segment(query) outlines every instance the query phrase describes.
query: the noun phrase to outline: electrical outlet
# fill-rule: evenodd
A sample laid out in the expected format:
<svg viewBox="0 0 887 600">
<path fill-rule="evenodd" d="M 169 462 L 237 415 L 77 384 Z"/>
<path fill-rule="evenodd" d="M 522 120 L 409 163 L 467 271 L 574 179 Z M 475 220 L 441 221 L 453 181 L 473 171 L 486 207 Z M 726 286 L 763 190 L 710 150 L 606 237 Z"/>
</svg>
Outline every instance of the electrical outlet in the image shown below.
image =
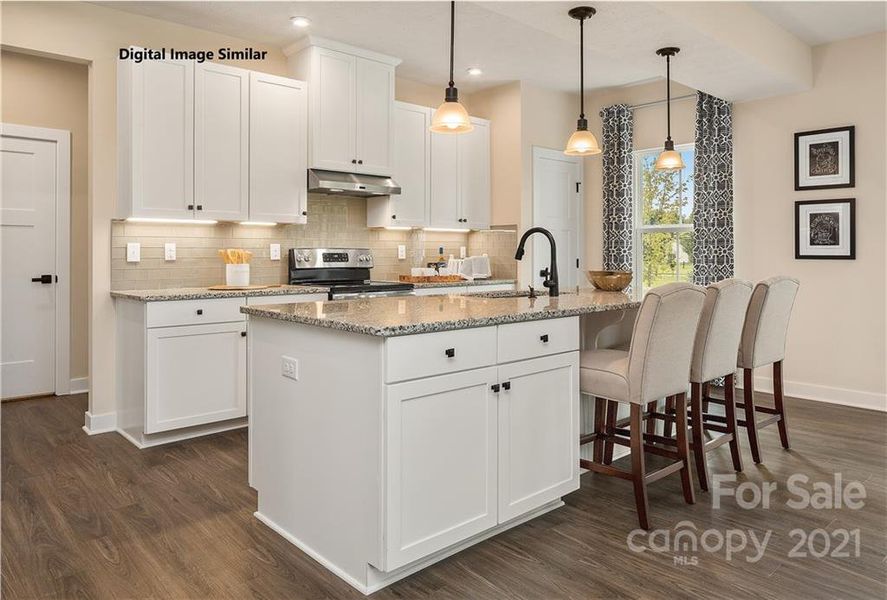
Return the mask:
<svg viewBox="0 0 887 600">
<path fill-rule="evenodd" d="M 286 356 L 282 356 L 282 376 L 297 381 L 299 378 L 299 364 L 297 359 Z"/>
<path fill-rule="evenodd" d="M 278 243 L 271 243 L 269 253 L 270 260 L 275 261 L 281 260 L 281 245 Z"/>
<path fill-rule="evenodd" d="M 397 246 L 397 259 L 402 260 L 406 259 L 406 245 L 401 244 Z"/>
<path fill-rule="evenodd" d="M 164 248 L 164 257 L 166 261 L 176 261 L 176 243 L 165 243 Z"/>
<path fill-rule="evenodd" d="M 462 246 L 461 245 L 459 252 L 461 260 L 462 259 L 466 258 L 467 254 L 466 247 Z"/>
<path fill-rule="evenodd" d="M 127 243 L 126 248 L 126 258 L 127 262 L 136 263 L 140 262 L 140 243 Z"/>
</svg>

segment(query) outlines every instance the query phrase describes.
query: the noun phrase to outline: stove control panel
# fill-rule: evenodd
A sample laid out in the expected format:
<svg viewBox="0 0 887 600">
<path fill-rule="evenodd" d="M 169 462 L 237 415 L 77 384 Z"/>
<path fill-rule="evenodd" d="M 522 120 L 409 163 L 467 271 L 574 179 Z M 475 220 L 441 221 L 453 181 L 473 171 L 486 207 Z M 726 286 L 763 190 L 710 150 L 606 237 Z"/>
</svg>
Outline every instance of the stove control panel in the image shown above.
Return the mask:
<svg viewBox="0 0 887 600">
<path fill-rule="evenodd" d="M 290 267 L 294 269 L 319 269 L 342 268 L 362 268 L 367 269 L 373 267 L 373 257 L 371 251 L 365 248 L 294 248 L 289 251 Z"/>
</svg>

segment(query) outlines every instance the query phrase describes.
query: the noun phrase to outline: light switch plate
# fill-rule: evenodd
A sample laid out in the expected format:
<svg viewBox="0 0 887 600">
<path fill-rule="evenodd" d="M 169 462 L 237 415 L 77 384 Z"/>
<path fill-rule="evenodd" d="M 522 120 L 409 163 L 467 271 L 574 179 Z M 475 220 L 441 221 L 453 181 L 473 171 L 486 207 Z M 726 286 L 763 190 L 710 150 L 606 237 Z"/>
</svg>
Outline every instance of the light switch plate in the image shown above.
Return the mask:
<svg viewBox="0 0 887 600">
<path fill-rule="evenodd" d="M 282 358 L 282 376 L 297 381 L 299 378 L 299 364 L 297 359 L 283 355 Z"/>
<path fill-rule="evenodd" d="M 164 243 L 164 257 L 165 261 L 176 261 L 176 243 Z"/>
<path fill-rule="evenodd" d="M 126 248 L 126 258 L 127 262 L 134 263 L 140 262 L 140 243 L 127 243 Z"/>
<path fill-rule="evenodd" d="M 271 243 L 269 249 L 269 254 L 270 260 L 277 261 L 281 260 L 281 245 L 278 243 Z"/>
<path fill-rule="evenodd" d="M 397 259 L 402 260 L 406 259 L 406 246 L 402 244 L 401 244 L 397 246 Z"/>
<path fill-rule="evenodd" d="M 466 247 L 462 246 L 460 248 L 460 258 L 462 259 L 466 258 L 467 253 L 466 251 Z"/>
</svg>

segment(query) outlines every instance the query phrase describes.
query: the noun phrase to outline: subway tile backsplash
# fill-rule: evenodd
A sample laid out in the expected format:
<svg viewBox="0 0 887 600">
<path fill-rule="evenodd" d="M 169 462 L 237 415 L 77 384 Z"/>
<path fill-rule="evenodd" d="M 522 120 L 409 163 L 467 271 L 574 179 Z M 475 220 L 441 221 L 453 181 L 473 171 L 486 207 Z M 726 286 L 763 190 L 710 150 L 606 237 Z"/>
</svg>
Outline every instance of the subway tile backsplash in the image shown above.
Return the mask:
<svg viewBox="0 0 887 600">
<path fill-rule="evenodd" d="M 224 265 L 216 250 L 223 248 L 241 248 L 253 251 L 251 266 L 251 284 L 285 283 L 287 276 L 287 250 L 293 247 L 366 247 L 372 250 L 376 262 L 371 276 L 378 280 L 396 280 L 400 274 L 409 274 L 410 268 L 438 258 L 438 247 L 443 246 L 445 255 L 459 256 L 459 246 L 465 246 L 470 254 L 486 254 L 490 255 L 494 278 L 510 278 L 516 277 L 516 266 L 513 256 L 517 235 L 512 231 L 474 232 L 470 233 L 372 229 L 366 228 L 366 203 L 365 199 L 336 196 L 309 195 L 309 222 L 305 225 L 279 225 L 275 227 L 247 226 L 229 223 L 205 225 L 117 222 L 112 223 L 111 289 L 153 289 L 177 287 L 199 287 L 225 283 Z M 141 262 L 127 264 L 125 248 L 128 242 L 141 243 Z M 177 260 L 164 261 L 164 243 L 176 243 Z M 271 261 L 269 255 L 271 243 L 281 243 L 281 261 Z M 407 246 L 407 259 L 396 258 L 399 243 Z"/>
</svg>

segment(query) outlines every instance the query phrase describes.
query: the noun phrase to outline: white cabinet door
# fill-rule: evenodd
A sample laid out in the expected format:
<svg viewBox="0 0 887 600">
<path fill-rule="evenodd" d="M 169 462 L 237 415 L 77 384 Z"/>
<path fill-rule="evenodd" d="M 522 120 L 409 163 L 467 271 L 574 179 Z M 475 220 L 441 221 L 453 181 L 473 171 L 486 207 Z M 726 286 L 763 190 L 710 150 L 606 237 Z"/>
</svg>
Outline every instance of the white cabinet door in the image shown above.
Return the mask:
<svg viewBox="0 0 887 600">
<path fill-rule="evenodd" d="M 242 221 L 249 219 L 249 101 L 250 71 L 213 63 L 200 63 L 195 65 L 194 114 L 194 200 L 197 217 L 230 221 Z"/>
<path fill-rule="evenodd" d="M 153 328 L 147 330 L 145 433 L 153 433 L 246 416 L 246 321 L 231 323 Z"/>
<path fill-rule="evenodd" d="M 193 158 L 194 131 L 193 126 L 194 62 L 181 60 L 155 60 L 121 68 L 122 76 L 131 75 L 129 106 L 117 107 L 121 111 L 120 122 L 130 118 L 130 123 L 118 122 L 118 126 L 128 128 L 131 142 L 131 172 L 125 175 L 131 177 L 131 212 L 122 216 L 169 218 L 193 218 L 194 165 Z"/>
<path fill-rule="evenodd" d="M 392 197 L 393 211 L 391 215 L 391 223 L 397 226 L 423 227 L 428 225 L 428 205 L 430 182 L 430 131 L 431 109 L 424 107 L 398 102 L 395 107 L 394 130 L 394 178 L 401 187 L 401 195 Z"/>
<path fill-rule="evenodd" d="M 250 83 L 250 220 L 284 223 L 307 223 L 307 107 L 306 84 L 300 81 L 253 72 Z"/>
<path fill-rule="evenodd" d="M 491 216 L 490 131 L 489 121 L 472 118 L 474 128 L 471 132 L 458 136 L 459 142 L 461 218 L 464 220 L 462 226 L 474 229 L 489 229 Z"/>
<path fill-rule="evenodd" d="M 363 58 L 355 58 L 355 142 L 357 165 L 354 170 L 358 172 L 386 176 L 391 176 L 393 171 L 393 150 L 392 135 L 394 116 L 394 101 L 395 85 L 394 68 L 389 65 Z"/>
<path fill-rule="evenodd" d="M 496 367 L 489 367 L 470 371 L 387 386 L 386 475 L 386 541 L 385 570 L 389 571 L 470 537 L 495 525 L 497 508 L 496 443 L 496 396 L 490 388 L 496 381 Z"/>
<path fill-rule="evenodd" d="M 459 156 L 459 135 L 432 133 L 430 137 L 431 141 L 431 174 L 430 197 L 430 226 L 438 228 L 466 228 L 461 219 L 459 169 L 460 165 Z"/>
<path fill-rule="evenodd" d="M 579 485 L 579 389 L 578 351 L 520 362 L 498 367 L 498 374 L 502 387 L 498 401 L 498 521 L 502 523 L 577 489 Z"/>
<path fill-rule="evenodd" d="M 330 50 L 319 48 L 312 58 L 311 115 L 310 164 L 312 168 L 340 171 L 353 171 L 357 162 L 355 143 L 355 72 L 356 58 L 350 55 Z"/>
</svg>

